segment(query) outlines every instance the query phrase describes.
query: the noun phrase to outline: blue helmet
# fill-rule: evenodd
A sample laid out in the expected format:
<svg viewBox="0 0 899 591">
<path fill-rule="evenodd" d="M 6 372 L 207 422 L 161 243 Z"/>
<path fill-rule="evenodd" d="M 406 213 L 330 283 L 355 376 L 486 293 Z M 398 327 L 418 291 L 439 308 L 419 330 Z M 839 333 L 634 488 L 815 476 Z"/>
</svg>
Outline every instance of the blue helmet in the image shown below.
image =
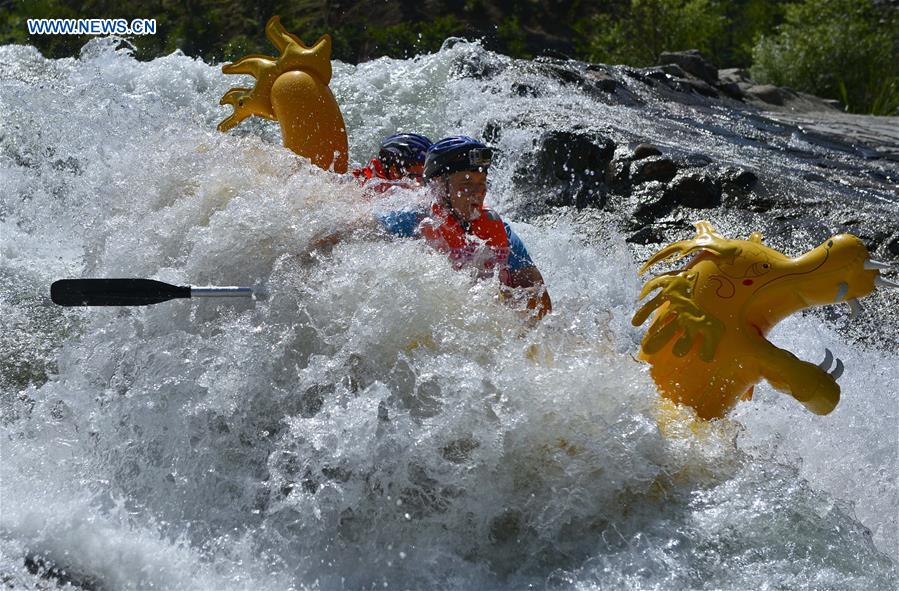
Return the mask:
<svg viewBox="0 0 899 591">
<path fill-rule="evenodd" d="M 441 140 L 431 146 L 426 157 L 423 176 L 426 181 L 436 177 L 462 171 L 485 171 L 491 165 L 493 150 L 474 138 L 466 136 L 453 136 Z"/>
<path fill-rule="evenodd" d="M 412 133 L 398 133 L 385 138 L 382 142 L 380 147 L 379 158 L 384 165 L 396 164 L 402 166 L 424 163 L 426 153 L 433 143 L 430 139 L 423 135 Z"/>
</svg>

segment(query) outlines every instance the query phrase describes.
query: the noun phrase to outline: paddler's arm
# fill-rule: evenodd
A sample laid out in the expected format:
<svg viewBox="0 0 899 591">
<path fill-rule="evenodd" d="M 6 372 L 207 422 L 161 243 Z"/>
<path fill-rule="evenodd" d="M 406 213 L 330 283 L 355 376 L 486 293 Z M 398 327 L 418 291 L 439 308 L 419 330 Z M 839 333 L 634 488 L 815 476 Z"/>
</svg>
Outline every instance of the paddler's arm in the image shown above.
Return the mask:
<svg viewBox="0 0 899 591">
<path fill-rule="evenodd" d="M 501 275 L 501 280 L 504 286 L 504 295 L 514 303 L 525 301 L 529 320 L 535 323 L 552 311 L 552 303 L 542 275 L 532 260 L 524 244 L 507 222 L 503 222 L 508 237 L 510 250 L 508 266 Z"/>
<path fill-rule="evenodd" d="M 352 235 L 359 235 L 371 237 L 385 236 L 415 237 L 418 225 L 423 217 L 422 212 L 411 210 L 400 210 L 362 218 L 351 226 L 338 230 L 330 230 L 322 232 L 312 238 L 307 255 L 313 257 L 318 253 L 328 254 L 337 244 Z"/>
<path fill-rule="evenodd" d="M 552 303 L 542 275 L 536 266 L 529 266 L 515 270 L 510 270 L 504 283 L 507 289 L 506 294 L 511 297 L 511 302 L 518 302 L 525 298 L 529 318 L 536 322 L 552 311 Z"/>
<path fill-rule="evenodd" d="M 381 226 L 374 217 L 364 217 L 341 229 L 337 230 L 330 229 L 319 232 L 312 237 L 307 250 L 298 256 L 306 263 L 310 263 L 320 255 L 328 255 L 337 244 L 352 236 L 373 238 L 383 234 Z"/>
</svg>

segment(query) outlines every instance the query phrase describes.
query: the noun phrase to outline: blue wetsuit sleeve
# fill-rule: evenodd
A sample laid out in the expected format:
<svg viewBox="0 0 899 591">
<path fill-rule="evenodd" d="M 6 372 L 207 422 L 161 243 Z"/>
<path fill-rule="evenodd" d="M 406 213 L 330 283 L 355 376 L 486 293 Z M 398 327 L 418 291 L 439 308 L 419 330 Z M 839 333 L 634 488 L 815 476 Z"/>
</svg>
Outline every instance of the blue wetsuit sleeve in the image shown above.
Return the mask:
<svg viewBox="0 0 899 591">
<path fill-rule="evenodd" d="M 508 261 L 509 266 L 509 270 L 513 272 L 522 269 L 535 266 L 523 242 L 512 229 L 507 222 L 503 222 L 508 237 L 509 243 L 510 253 Z"/>
<path fill-rule="evenodd" d="M 377 220 L 386 231 L 397 236 L 410 238 L 417 236 L 417 228 L 424 216 L 420 211 L 400 210 L 376 215 Z"/>
</svg>

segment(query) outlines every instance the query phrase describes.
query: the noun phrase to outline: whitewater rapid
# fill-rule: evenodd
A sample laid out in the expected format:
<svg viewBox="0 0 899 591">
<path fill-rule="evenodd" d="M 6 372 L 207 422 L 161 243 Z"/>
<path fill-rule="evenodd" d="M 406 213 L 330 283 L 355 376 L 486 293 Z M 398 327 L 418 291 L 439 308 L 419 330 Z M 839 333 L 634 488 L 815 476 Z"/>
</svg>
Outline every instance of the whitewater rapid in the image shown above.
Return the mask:
<svg viewBox="0 0 899 591">
<path fill-rule="evenodd" d="M 635 258 L 622 236 L 583 227 L 576 212 L 563 211 L 550 223 L 529 223 L 511 216 L 528 196 L 514 181 L 517 155 L 535 139 L 520 128 L 503 132 L 487 202 L 509 216 L 549 285 L 555 311 L 531 331 L 498 298 L 496 281 L 477 282 L 421 243 L 352 232 L 330 252 L 309 252 L 314 238 L 369 220 L 373 209 L 352 179 L 321 171 L 281 147 L 277 125 L 250 120 L 228 135 L 214 130 L 227 113 L 217 101 L 233 82 L 210 64 L 178 54 L 140 63 L 110 40 L 94 40 L 75 59 L 45 60 L 33 47 L 0 46 L 0 306 L 0 582 L 20 590 L 48 584 L 39 577 L 54 566 L 54 582 L 99 589 L 785 589 L 893 589 L 897 584 L 899 357 L 894 343 L 845 343 L 834 326 L 803 315 L 780 324 L 771 339 L 804 359 L 818 359 L 826 346 L 846 363 L 841 404 L 829 417 L 817 417 L 764 385 L 729 418 L 693 433 L 687 423 L 663 437 L 656 422 L 657 394 L 645 366 L 634 361 L 641 333 L 630 324 L 640 286 Z M 363 163 L 383 136 L 398 131 L 481 136 L 489 120 L 527 109 L 551 121 L 562 116 L 653 136 L 667 133 L 634 107 L 603 104 L 542 78 L 542 97 L 521 97 L 460 74 L 459 61 L 506 60 L 470 43 L 457 43 L 429 56 L 336 66 L 332 87 L 347 121 L 353 163 Z M 49 284 L 60 277 L 149 277 L 177 284 L 260 285 L 268 295 L 256 302 L 175 301 L 144 308 L 60 309 L 49 302 Z"/>
</svg>

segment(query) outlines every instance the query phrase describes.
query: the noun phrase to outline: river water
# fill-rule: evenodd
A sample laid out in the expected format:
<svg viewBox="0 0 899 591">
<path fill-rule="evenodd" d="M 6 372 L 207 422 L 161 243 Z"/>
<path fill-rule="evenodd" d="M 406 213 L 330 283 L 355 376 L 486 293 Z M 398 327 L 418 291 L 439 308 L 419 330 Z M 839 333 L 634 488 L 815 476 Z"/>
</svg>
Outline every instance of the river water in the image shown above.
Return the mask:
<svg viewBox="0 0 899 591">
<path fill-rule="evenodd" d="M 228 135 L 214 130 L 226 113 L 217 100 L 234 82 L 212 65 L 179 54 L 140 63 L 109 41 L 88 43 L 78 59 L 46 60 L 32 47 L 0 46 L 0 307 L 0 581 L 17 590 L 69 584 L 86 589 L 894 589 L 897 584 L 899 360 L 895 342 L 854 343 L 814 315 L 782 322 L 771 338 L 804 359 L 818 359 L 826 346 L 844 361 L 843 400 L 833 414 L 818 418 L 764 384 L 727 419 L 692 429 L 688 419 L 661 434 L 656 420 L 657 396 L 646 366 L 634 361 L 641 333 L 629 325 L 640 285 L 634 253 L 615 231 L 599 240 L 571 215 L 547 224 L 515 221 L 514 212 L 529 194 L 514 178 L 517 150 L 533 141 L 526 130 L 504 132 L 487 201 L 510 218 L 546 278 L 556 311 L 532 331 L 498 300 L 496 281 L 477 282 L 420 243 L 352 233 L 329 253 L 308 254 L 313 236 L 354 226 L 373 213 L 354 180 L 320 171 L 281 147 L 277 125 L 250 120 Z M 605 104 L 542 80 L 540 97 L 498 92 L 496 86 L 459 74 L 459 60 L 504 60 L 471 43 L 458 43 L 430 56 L 337 66 L 332 86 L 348 122 L 352 161 L 362 164 L 383 136 L 401 129 L 430 135 L 481 134 L 487 121 L 526 107 L 549 121 L 597 120 L 653 138 L 687 129 L 710 146 L 709 121 L 655 121 L 634 107 Z M 178 284 L 263 285 L 269 296 L 256 302 L 174 301 L 149 307 L 62 309 L 49 303 L 48 285 L 60 277 L 150 277 Z"/>
</svg>

